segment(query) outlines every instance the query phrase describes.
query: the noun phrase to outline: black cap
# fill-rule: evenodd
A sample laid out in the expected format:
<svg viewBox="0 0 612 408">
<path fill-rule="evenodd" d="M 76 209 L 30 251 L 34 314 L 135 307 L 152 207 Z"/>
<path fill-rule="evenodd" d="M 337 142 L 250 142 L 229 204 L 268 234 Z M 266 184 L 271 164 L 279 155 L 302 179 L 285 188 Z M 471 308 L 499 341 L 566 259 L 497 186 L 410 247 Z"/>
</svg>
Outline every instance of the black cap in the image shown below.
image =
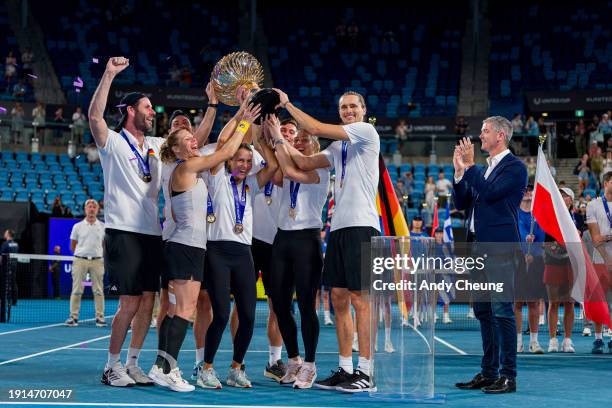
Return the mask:
<svg viewBox="0 0 612 408">
<path fill-rule="evenodd" d="M 417 215 L 413 217 L 413 221 L 423 221 L 423 218 L 419 215 Z"/>
<path fill-rule="evenodd" d="M 527 187 L 527 191 L 533 191 L 534 189 L 534 185 L 532 184 L 528 184 Z"/>
<path fill-rule="evenodd" d="M 444 232 L 443 228 L 442 227 L 438 227 L 435 229 L 435 233 Z"/>
<path fill-rule="evenodd" d="M 181 110 L 175 110 L 171 115 L 169 122 L 170 122 L 170 125 L 174 119 L 179 116 L 184 116 L 188 118 L 189 120 L 189 116 L 186 113 Z"/>
<path fill-rule="evenodd" d="M 147 97 L 145 94 L 138 92 L 130 92 L 132 93 L 125 94 L 123 98 L 122 98 L 118 107 L 121 114 L 121 118 L 118 124 L 118 128 L 122 128 L 127 118 L 127 107 L 136 105 L 141 99 Z"/>
</svg>

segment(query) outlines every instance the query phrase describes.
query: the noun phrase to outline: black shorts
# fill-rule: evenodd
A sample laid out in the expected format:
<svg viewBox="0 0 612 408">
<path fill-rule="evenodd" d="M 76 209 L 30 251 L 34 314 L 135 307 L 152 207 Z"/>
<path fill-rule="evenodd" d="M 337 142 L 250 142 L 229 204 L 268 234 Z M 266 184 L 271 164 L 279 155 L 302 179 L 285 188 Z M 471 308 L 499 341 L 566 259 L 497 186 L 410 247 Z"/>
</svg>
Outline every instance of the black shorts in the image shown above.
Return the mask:
<svg viewBox="0 0 612 408">
<path fill-rule="evenodd" d="M 159 292 L 161 274 L 164 268 L 163 245 L 161 236 L 150 235 L 106 228 L 104 242 L 104 264 L 105 270 L 108 274 L 111 294 L 139 296 L 146 292 Z"/>
<path fill-rule="evenodd" d="M 544 283 L 544 270 L 545 268 L 543 256 L 535 256 L 530 264 L 528 264 L 523 260 L 519 263 L 519 267 L 516 272 L 515 277 L 515 282 L 516 292 L 515 297 L 517 301 L 527 301 L 532 302 L 541 299 L 545 299 L 547 295 L 546 291 L 546 287 Z"/>
<path fill-rule="evenodd" d="M 358 291 L 368 289 L 370 277 L 369 273 L 371 265 L 370 258 L 371 257 L 370 246 L 371 238 L 380 235 L 378 231 L 371 227 L 348 227 L 331 232 L 329 238 L 324 261 L 323 280 L 323 285 L 327 287 L 346 288 L 352 291 Z"/>
<path fill-rule="evenodd" d="M 202 282 L 204 273 L 205 253 L 205 249 L 168 241 L 165 245 L 164 250 L 164 255 L 166 259 L 167 268 L 164 274 L 166 283 L 172 280 L 190 280 Z"/>
<path fill-rule="evenodd" d="M 269 279 L 271 267 L 272 253 L 272 245 L 260 240 L 253 238 L 252 241 L 251 251 L 253 259 L 256 280 L 258 279 L 260 270 L 263 286 L 264 286 L 265 294 L 268 295 Z"/>
</svg>

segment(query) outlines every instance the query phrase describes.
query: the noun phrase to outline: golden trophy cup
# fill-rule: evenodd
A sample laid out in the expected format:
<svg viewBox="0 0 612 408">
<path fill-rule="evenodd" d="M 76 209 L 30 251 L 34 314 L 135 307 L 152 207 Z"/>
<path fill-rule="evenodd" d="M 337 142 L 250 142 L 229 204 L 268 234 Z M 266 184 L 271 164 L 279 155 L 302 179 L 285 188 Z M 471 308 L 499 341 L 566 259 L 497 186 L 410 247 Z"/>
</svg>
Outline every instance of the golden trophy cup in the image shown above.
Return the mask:
<svg viewBox="0 0 612 408">
<path fill-rule="evenodd" d="M 211 78 L 216 96 L 223 103 L 230 106 L 240 106 L 239 95 L 247 88 L 251 94 L 249 98 L 252 103 L 261 105 L 261 114 L 254 123 L 260 124 L 262 118 L 269 114 L 277 113 L 277 106 L 280 101 L 278 93 L 271 89 L 261 89 L 264 80 L 263 69 L 258 60 L 252 55 L 246 52 L 242 51 L 232 53 L 225 56 L 216 64 L 211 74 Z"/>
</svg>

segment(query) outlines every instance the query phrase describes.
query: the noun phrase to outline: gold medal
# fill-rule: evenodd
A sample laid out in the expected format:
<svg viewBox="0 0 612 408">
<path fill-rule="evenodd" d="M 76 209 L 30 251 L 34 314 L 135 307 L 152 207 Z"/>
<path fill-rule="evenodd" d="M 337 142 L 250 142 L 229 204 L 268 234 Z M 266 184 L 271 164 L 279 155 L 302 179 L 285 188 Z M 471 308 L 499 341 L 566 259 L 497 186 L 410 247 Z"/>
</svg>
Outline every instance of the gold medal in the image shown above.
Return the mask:
<svg viewBox="0 0 612 408">
<path fill-rule="evenodd" d="M 289 216 L 293 219 L 295 220 L 296 218 L 297 212 L 295 208 L 289 207 Z"/>
<path fill-rule="evenodd" d="M 211 213 L 212 214 L 207 214 L 206 221 L 211 224 L 215 222 L 216 221 L 216 217 L 215 215 Z"/>
<path fill-rule="evenodd" d="M 148 183 L 152 181 L 152 176 L 150 175 L 143 175 L 142 179 L 143 179 L 144 182 Z"/>
<path fill-rule="evenodd" d="M 235 224 L 234 229 L 233 229 L 236 234 L 241 234 L 243 232 L 244 228 L 243 224 Z"/>
<path fill-rule="evenodd" d="M 270 206 L 272 202 L 272 198 L 270 197 L 266 197 L 266 202 L 268 206 Z"/>
</svg>

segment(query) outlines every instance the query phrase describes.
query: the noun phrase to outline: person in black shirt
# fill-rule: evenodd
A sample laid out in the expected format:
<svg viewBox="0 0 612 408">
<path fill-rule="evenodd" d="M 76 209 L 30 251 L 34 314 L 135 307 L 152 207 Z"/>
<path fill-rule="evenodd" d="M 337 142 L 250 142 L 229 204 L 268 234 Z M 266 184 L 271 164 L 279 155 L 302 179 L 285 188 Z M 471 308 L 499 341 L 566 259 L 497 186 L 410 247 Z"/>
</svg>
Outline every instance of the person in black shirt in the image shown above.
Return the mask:
<svg viewBox="0 0 612 408">
<path fill-rule="evenodd" d="M 5 241 L 0 248 L 0 255 L 2 255 L 2 261 L 7 263 L 8 270 L 11 273 L 6 275 L 7 276 L 12 287 L 11 293 L 12 305 L 15 306 L 17 302 L 18 291 L 15 273 L 16 271 L 15 262 L 6 256 L 11 253 L 19 253 L 19 244 L 14 241 L 14 237 L 15 233 L 12 229 L 7 229 L 4 233 L 4 237 Z"/>
<path fill-rule="evenodd" d="M 61 261 L 55 260 L 50 263 L 49 270 L 51 274 L 52 283 L 53 289 L 53 296 L 56 300 L 60 298 L 60 277 Z M 54 255 L 60 255 L 61 248 L 58 244 L 54 248 Z"/>
</svg>

